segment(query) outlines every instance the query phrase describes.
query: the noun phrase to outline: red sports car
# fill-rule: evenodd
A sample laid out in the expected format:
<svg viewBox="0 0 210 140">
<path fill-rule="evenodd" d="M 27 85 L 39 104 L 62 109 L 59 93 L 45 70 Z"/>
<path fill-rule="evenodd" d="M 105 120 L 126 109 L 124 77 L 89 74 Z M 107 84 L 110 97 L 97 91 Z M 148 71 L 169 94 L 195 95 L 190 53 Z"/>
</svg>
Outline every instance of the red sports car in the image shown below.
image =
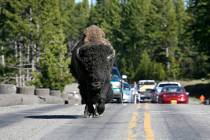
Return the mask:
<svg viewBox="0 0 210 140">
<path fill-rule="evenodd" d="M 159 96 L 159 103 L 173 103 L 171 104 L 175 103 L 173 104 L 180 103 L 186 103 L 187 105 L 189 98 L 189 93 L 187 92 L 186 91 L 183 87 L 173 86 L 166 86 L 165 88 L 164 86 Z"/>
</svg>

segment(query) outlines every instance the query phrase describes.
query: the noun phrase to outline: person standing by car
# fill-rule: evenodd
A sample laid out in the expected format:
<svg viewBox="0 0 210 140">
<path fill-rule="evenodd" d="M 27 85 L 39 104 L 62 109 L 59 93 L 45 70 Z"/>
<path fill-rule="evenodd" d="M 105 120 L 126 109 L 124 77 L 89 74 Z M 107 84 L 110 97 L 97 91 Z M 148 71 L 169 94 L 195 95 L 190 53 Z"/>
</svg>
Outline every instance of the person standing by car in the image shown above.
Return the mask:
<svg viewBox="0 0 210 140">
<path fill-rule="evenodd" d="M 136 82 L 137 81 L 134 81 L 133 88 L 132 88 L 133 102 L 136 103 L 137 102 L 138 94 L 138 86 Z"/>
</svg>

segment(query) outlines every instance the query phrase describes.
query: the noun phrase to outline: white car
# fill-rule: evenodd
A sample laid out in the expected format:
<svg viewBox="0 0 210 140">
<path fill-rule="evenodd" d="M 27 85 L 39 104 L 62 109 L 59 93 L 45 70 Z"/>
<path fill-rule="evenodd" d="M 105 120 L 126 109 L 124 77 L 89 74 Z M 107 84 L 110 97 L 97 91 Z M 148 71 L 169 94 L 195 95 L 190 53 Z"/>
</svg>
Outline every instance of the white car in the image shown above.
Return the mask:
<svg viewBox="0 0 210 140">
<path fill-rule="evenodd" d="M 156 85 L 155 90 L 155 91 L 152 96 L 152 102 L 156 102 L 157 103 L 159 98 L 159 94 L 160 94 L 163 87 L 168 86 L 176 86 L 181 87 L 181 84 L 179 82 L 167 81 L 162 81 L 164 82 L 160 82 Z"/>
<path fill-rule="evenodd" d="M 168 86 L 177 86 L 181 87 L 181 84 L 178 82 L 164 81 L 166 82 L 159 82 L 156 86 L 155 88 L 158 93 L 160 93 L 163 87 Z"/>
<path fill-rule="evenodd" d="M 139 80 L 138 85 L 139 89 L 138 90 L 139 94 L 138 99 L 139 102 L 144 102 L 145 100 L 150 101 L 151 101 L 152 95 L 153 92 L 151 91 L 155 89 L 156 84 L 155 80 Z"/>
</svg>

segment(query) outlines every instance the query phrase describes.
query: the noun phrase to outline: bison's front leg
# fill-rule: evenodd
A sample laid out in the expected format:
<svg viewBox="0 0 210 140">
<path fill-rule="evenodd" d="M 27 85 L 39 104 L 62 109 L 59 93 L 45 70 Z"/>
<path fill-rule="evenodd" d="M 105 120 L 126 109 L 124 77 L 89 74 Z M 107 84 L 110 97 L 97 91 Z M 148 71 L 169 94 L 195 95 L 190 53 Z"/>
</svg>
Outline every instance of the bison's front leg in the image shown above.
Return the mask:
<svg viewBox="0 0 210 140">
<path fill-rule="evenodd" d="M 96 110 L 99 115 L 103 113 L 105 109 L 105 101 L 102 99 L 101 99 L 97 102 L 96 106 Z"/>
<path fill-rule="evenodd" d="M 86 104 L 84 113 L 84 117 L 88 118 L 89 117 L 97 117 L 98 115 L 98 114 L 94 108 L 93 104 Z"/>
<path fill-rule="evenodd" d="M 88 106 L 87 105 L 85 106 L 84 117 L 88 118 L 89 116 L 90 118 L 90 112 L 88 110 Z"/>
</svg>

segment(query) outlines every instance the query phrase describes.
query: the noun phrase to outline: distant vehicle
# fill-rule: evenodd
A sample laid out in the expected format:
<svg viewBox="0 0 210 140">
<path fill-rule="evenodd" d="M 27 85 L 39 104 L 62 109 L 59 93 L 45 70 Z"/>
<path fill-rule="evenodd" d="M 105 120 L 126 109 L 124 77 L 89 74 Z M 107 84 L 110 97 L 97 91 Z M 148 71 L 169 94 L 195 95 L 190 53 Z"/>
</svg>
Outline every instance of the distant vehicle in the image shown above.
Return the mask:
<svg viewBox="0 0 210 140">
<path fill-rule="evenodd" d="M 117 76 L 121 79 L 122 79 L 122 77 L 118 68 L 119 67 L 114 66 L 112 69 L 112 75 L 116 75 Z"/>
<path fill-rule="evenodd" d="M 155 80 L 139 80 L 138 85 L 139 89 L 138 90 L 139 94 L 138 101 L 141 102 L 145 102 L 143 101 L 147 100 L 151 101 L 152 97 L 152 93 L 154 92 L 154 87 L 155 89 L 156 84 Z"/>
<path fill-rule="evenodd" d="M 153 92 L 152 97 L 152 102 L 157 103 L 158 102 L 159 94 L 160 94 L 163 87 L 168 86 L 176 86 L 181 87 L 181 84 L 178 82 L 169 81 L 165 81 L 163 82 L 159 82 L 155 87 L 155 92 Z"/>
<path fill-rule="evenodd" d="M 177 86 L 181 87 L 181 84 L 179 82 L 175 82 L 167 81 L 165 82 L 159 82 L 156 87 L 155 87 L 157 92 L 161 92 L 162 88 L 166 86 Z"/>
<path fill-rule="evenodd" d="M 168 104 L 173 103 L 188 103 L 189 98 L 188 93 L 183 87 L 175 86 L 166 86 L 164 87 L 163 87 L 159 96 L 158 102 L 161 103 L 170 103 Z"/>
<path fill-rule="evenodd" d="M 123 102 L 131 103 L 132 101 L 132 94 L 130 85 L 126 82 L 123 82 L 122 85 L 123 98 Z"/>
<path fill-rule="evenodd" d="M 113 67 L 112 70 L 112 74 L 111 81 L 113 93 L 113 98 L 117 100 L 118 103 L 122 103 L 123 98 L 122 87 L 122 80 L 121 75 L 118 68 L 117 67 Z"/>
</svg>

